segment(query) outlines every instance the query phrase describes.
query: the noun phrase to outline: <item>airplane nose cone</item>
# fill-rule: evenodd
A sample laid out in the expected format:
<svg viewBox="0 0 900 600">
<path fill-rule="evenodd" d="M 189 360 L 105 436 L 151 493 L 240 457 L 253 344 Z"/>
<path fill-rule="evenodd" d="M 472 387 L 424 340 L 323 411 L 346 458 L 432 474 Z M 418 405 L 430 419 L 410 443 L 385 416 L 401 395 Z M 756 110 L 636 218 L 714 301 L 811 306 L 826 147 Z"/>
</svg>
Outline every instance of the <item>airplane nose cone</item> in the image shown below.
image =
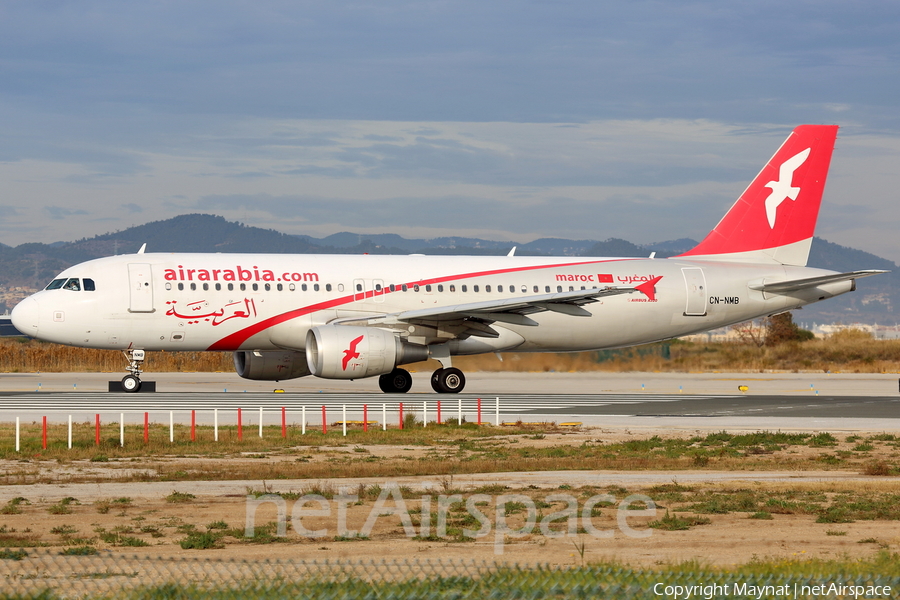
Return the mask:
<svg viewBox="0 0 900 600">
<path fill-rule="evenodd" d="M 36 337 L 38 332 L 39 310 L 38 302 L 33 298 L 30 297 L 23 300 L 13 308 L 10 317 L 15 328 L 24 335 Z"/>
</svg>

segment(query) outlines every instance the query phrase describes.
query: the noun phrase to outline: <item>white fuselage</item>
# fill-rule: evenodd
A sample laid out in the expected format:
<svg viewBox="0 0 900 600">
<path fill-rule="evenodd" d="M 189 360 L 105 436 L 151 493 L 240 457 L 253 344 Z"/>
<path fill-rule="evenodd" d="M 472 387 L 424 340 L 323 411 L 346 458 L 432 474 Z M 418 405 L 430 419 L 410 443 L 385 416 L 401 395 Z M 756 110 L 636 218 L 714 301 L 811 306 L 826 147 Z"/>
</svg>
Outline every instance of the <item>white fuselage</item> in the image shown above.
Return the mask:
<svg viewBox="0 0 900 600">
<path fill-rule="evenodd" d="M 609 258 L 223 254 L 159 254 L 124 255 L 93 260 L 67 269 L 57 279 L 92 280 L 93 286 L 82 283 L 79 290 L 46 289 L 25 300 L 17 309 L 20 321 L 32 324 L 26 334 L 59 343 L 93 348 L 164 350 L 304 350 L 308 329 L 337 320 L 583 289 L 637 286 L 659 276 L 654 296 L 637 291 L 603 298 L 583 306 L 589 317 L 550 311 L 529 315 L 538 326 L 500 322 L 493 325 L 500 337 L 454 340 L 453 355 L 498 351 L 577 351 L 633 345 L 685 335 L 788 310 L 851 290 L 853 282 L 841 281 L 790 294 L 773 295 L 750 289 L 750 284 L 819 276 L 832 272 L 803 267 L 709 260 Z M 408 326 L 399 332 L 408 341 L 426 345 L 453 339 L 437 322 L 434 327 Z"/>
</svg>

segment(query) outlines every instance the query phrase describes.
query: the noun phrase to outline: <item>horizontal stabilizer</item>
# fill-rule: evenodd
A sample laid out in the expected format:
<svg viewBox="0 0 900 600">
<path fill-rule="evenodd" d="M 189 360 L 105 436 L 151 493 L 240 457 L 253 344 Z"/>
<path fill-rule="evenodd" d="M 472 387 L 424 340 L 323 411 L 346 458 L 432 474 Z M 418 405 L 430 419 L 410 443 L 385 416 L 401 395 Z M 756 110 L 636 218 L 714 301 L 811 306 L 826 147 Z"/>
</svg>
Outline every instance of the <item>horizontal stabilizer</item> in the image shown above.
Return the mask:
<svg viewBox="0 0 900 600">
<path fill-rule="evenodd" d="M 821 285 L 843 281 L 859 279 L 860 278 L 890 272 L 885 270 L 863 270 L 844 273 L 837 273 L 829 275 L 785 281 L 772 282 L 752 283 L 749 285 L 750 289 L 770 293 L 780 294 L 802 290 L 816 287 Z"/>
</svg>

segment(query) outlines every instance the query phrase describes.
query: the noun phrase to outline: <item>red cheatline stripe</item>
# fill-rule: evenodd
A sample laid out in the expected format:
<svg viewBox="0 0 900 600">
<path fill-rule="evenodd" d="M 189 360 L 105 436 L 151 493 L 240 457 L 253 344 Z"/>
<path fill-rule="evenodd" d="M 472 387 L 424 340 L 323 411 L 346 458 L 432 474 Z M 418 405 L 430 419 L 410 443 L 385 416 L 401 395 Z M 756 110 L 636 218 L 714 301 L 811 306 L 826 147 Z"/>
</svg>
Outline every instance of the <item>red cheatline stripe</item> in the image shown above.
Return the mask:
<svg viewBox="0 0 900 600">
<path fill-rule="evenodd" d="M 211 351 L 224 351 L 235 350 L 249 338 L 273 326 L 310 313 L 354 302 L 359 293 L 346 296 L 303 307 L 274 316 L 249 326 L 222 338 L 207 348 Z M 430 285 L 456 280 L 526 271 L 580 266 L 592 264 L 638 260 L 634 258 L 622 258 L 624 259 L 601 260 L 545 265 L 528 266 L 452 275 L 426 280 L 420 280 L 399 284 L 394 286 Z M 365 299 L 373 297 L 375 291 L 368 291 L 363 294 Z M 383 288 L 379 295 L 392 293 L 389 288 Z"/>
</svg>

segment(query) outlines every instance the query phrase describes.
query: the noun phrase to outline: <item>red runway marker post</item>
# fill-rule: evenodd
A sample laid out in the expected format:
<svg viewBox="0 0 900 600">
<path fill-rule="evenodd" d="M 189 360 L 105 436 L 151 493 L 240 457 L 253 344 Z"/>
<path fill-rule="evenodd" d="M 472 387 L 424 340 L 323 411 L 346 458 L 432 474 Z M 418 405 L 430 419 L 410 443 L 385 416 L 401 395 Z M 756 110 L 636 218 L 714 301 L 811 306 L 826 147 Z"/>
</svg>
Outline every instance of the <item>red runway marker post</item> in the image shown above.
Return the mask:
<svg viewBox="0 0 900 600">
<path fill-rule="evenodd" d="M 242 409 L 238 407 L 237 412 L 237 434 L 238 440 L 242 440 Z"/>
<path fill-rule="evenodd" d="M 399 403 L 399 427 L 401 430 L 404 428 L 403 409 L 403 403 Z"/>
<path fill-rule="evenodd" d="M 194 442 L 196 441 L 196 419 L 195 410 L 191 410 L 191 441 Z"/>
<path fill-rule="evenodd" d="M 441 424 L 441 402 L 439 399 L 437 402 L 437 424 Z"/>
<path fill-rule="evenodd" d="M 100 414 L 95 414 L 95 443 L 98 447 L 100 444 Z"/>
<path fill-rule="evenodd" d="M 286 419 L 286 408 L 281 406 L 281 430 L 282 438 L 287 438 Z"/>
<path fill-rule="evenodd" d="M 42 449 L 47 450 L 47 417 L 43 415 L 42 420 Z"/>
<path fill-rule="evenodd" d="M 149 443 L 149 413 L 145 411 L 144 416 L 144 425 L 143 438 L 145 444 Z"/>
<path fill-rule="evenodd" d="M 479 397 L 477 400 L 477 424 L 480 426 L 482 423 L 481 412 L 482 414 L 481 407 L 481 400 Z"/>
<path fill-rule="evenodd" d="M 364 433 L 368 431 L 367 405 L 367 404 L 363 404 L 363 427 Z"/>
<path fill-rule="evenodd" d="M 322 425 L 323 435 L 327 433 L 327 425 L 326 412 L 326 408 L 323 404 L 322 409 Z"/>
</svg>

